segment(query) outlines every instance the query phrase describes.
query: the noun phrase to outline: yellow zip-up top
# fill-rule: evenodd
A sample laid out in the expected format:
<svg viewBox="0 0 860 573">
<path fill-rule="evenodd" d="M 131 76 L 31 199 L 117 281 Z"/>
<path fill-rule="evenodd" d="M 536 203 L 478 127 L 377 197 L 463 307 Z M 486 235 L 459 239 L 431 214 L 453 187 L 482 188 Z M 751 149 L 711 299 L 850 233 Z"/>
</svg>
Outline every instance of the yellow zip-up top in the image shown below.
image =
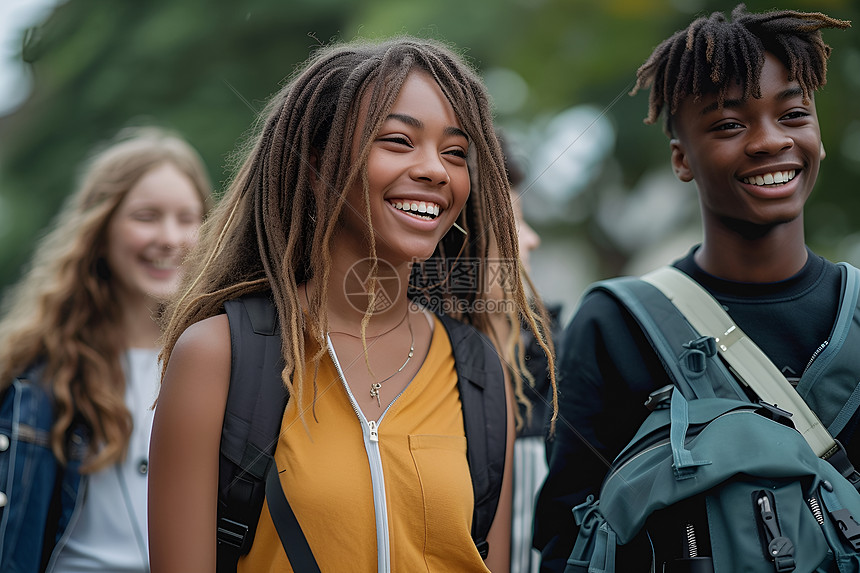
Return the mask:
<svg viewBox="0 0 860 573">
<path fill-rule="evenodd" d="M 470 536 L 474 500 L 467 458 L 462 409 L 450 341 L 442 323 L 436 318 L 429 353 L 416 376 L 377 421 L 367 421 L 351 396 L 329 341 L 329 354 L 322 360 L 317 375 L 317 400 L 314 406 L 311 385 L 314 377 L 313 365 L 306 365 L 303 407 L 307 431 L 298 416 L 300 405 L 291 397 L 284 413 L 280 437 L 274 456 L 282 485 L 322 572 L 365 572 L 488 572 Z M 267 507 L 264 503 L 251 552 L 239 561 L 238 573 L 292 572 Z"/>
</svg>

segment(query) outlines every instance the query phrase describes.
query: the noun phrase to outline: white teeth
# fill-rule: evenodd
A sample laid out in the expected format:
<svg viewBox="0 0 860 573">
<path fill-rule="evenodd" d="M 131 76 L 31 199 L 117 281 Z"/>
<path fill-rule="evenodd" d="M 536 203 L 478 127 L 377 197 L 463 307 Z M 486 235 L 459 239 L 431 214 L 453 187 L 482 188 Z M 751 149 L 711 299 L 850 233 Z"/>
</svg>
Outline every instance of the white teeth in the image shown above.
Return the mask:
<svg viewBox="0 0 860 573">
<path fill-rule="evenodd" d="M 421 215 L 428 215 L 421 218 L 432 219 L 439 215 L 441 209 L 439 205 L 431 202 L 422 201 L 418 202 L 400 201 L 395 201 L 391 204 L 397 209 L 406 212 L 416 216 Z"/>
<path fill-rule="evenodd" d="M 170 259 L 160 259 L 151 261 L 152 266 L 158 269 L 166 270 L 169 269 L 177 268 L 177 265 Z"/>
<path fill-rule="evenodd" d="M 765 185 L 780 184 L 786 183 L 792 180 L 796 174 L 796 170 L 791 170 L 779 172 L 767 173 L 763 175 L 759 175 L 748 177 L 743 179 L 744 183 L 761 186 Z"/>
</svg>

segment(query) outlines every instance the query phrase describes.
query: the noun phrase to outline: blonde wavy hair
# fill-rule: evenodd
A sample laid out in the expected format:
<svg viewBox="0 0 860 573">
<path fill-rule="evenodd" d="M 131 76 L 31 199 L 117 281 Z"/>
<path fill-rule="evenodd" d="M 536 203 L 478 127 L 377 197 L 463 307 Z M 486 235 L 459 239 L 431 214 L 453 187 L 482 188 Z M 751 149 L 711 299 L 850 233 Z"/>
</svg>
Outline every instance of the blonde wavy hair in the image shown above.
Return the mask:
<svg viewBox="0 0 860 573">
<path fill-rule="evenodd" d="M 43 369 L 40 377 L 52 392 L 55 404 L 55 416 L 51 434 L 51 448 L 61 463 L 67 460 L 66 442 L 68 429 L 76 419 L 83 421 L 91 432 L 90 452 L 80 471 L 95 471 L 124 458 L 132 428 L 132 417 L 124 402 L 125 381 L 120 360 L 124 347 L 124 328 L 113 282 L 105 259 L 108 224 L 129 191 L 144 174 L 165 163 L 171 164 L 188 177 L 199 195 L 206 212 L 211 204 L 211 187 L 205 167 L 198 153 L 180 137 L 158 128 L 127 128 L 95 153 L 85 166 L 79 187 L 68 199 L 49 232 L 39 241 L 33 258 L 23 277 L 4 297 L 0 327 L 0 391 L 5 390 L 16 376 L 37 365 Z"/>
<path fill-rule="evenodd" d="M 190 255 L 182 295 L 168 310 L 161 359 L 164 370 L 179 336 L 194 323 L 223 312 L 223 302 L 251 292 L 271 291 L 282 328 L 283 381 L 289 392 L 301 399 L 306 332 L 319 350 L 312 358 L 317 362 L 325 351 L 326 307 L 332 261 L 331 241 L 338 229 L 347 190 L 358 180 L 363 184 L 365 215 L 369 228 L 370 260 L 377 261 L 370 216 L 366 162 L 373 139 L 387 116 L 406 78 L 414 70 L 423 70 L 436 80 L 470 139 L 469 159 L 472 191 L 458 222 L 468 236 L 455 229 L 447 233 L 426 265 L 453 263 L 458 258 L 486 263 L 490 244 L 495 242 L 500 258 L 507 262 L 512 288 L 506 292 L 549 356 L 550 368 L 553 364 L 548 322 L 543 306 L 527 301 L 519 271 L 516 232 L 501 148 L 495 134 L 489 98 L 479 77 L 455 52 L 438 42 L 410 37 L 399 37 L 381 41 L 355 41 L 320 48 L 267 104 L 235 176 L 224 197 L 201 230 L 199 242 Z M 447 308 L 477 309 L 489 299 L 486 292 L 455 293 L 443 283 L 422 287 L 421 294 L 434 301 L 448 301 Z M 488 313 L 465 310 L 451 315 L 487 333 L 493 332 Z M 311 320 L 303 319 L 298 287 L 312 277 L 319 288 L 309 300 Z M 415 265 L 412 277 L 420 279 L 423 265 Z M 366 326 L 373 303 L 372 297 L 364 321 Z"/>
</svg>

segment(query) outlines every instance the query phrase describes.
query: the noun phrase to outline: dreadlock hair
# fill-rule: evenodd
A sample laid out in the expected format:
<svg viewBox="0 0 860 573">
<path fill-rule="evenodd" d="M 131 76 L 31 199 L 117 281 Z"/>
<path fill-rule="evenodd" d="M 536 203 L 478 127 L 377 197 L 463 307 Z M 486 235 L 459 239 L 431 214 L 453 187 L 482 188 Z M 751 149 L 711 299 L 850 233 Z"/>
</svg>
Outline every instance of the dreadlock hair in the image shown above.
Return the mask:
<svg viewBox="0 0 860 573">
<path fill-rule="evenodd" d="M 281 377 L 289 393 L 302 400 L 306 333 L 319 350 L 312 358 L 318 364 L 324 353 L 328 321 L 326 306 L 333 256 L 331 246 L 348 190 L 360 180 L 368 215 L 370 206 L 366 165 L 371 145 L 410 71 L 423 70 L 433 77 L 450 103 L 470 141 L 469 161 L 472 190 L 458 222 L 468 233 L 467 241 L 458 229 L 446 233 L 432 258 L 443 265 L 457 257 L 486 262 L 490 232 L 498 245 L 501 259 L 518 261 L 516 232 L 501 149 L 495 136 L 489 99 L 479 77 L 452 50 L 434 41 L 403 36 L 376 42 L 361 40 L 319 48 L 270 101 L 261 115 L 248 151 L 223 199 L 201 230 L 199 242 L 187 260 L 190 267 L 181 296 L 169 309 L 161 358 L 163 371 L 180 334 L 194 323 L 223 312 L 223 302 L 247 293 L 270 290 L 280 319 L 284 365 Z M 433 300 L 444 301 L 447 313 L 487 333 L 490 329 L 488 314 L 474 311 L 486 297 L 485 292 L 455 293 L 442 282 L 421 288 Z M 535 312 L 528 304 L 516 265 L 510 267 L 515 285 L 511 297 L 553 361 L 545 312 Z M 318 287 L 310 298 L 307 318 L 301 310 L 298 286 L 313 278 Z M 372 279 L 377 260 L 371 222 L 367 216 Z M 364 324 L 368 321 L 374 300 L 372 290 Z"/>
<path fill-rule="evenodd" d="M 50 386 L 56 409 L 49 442 L 58 461 L 66 462 L 67 431 L 76 420 L 82 421 L 91 433 L 90 454 L 81 467 L 83 473 L 99 470 L 124 458 L 132 428 L 132 418 L 124 400 L 126 386 L 121 361 L 125 345 L 122 311 L 116 296 L 117 282 L 106 261 L 108 227 L 115 212 L 129 192 L 144 175 L 165 164 L 173 165 L 191 181 L 206 212 L 211 202 L 211 187 L 206 169 L 198 153 L 183 138 L 157 127 L 126 128 L 93 154 L 85 166 L 79 187 L 69 198 L 50 231 L 40 240 L 28 270 L 3 299 L 3 316 L 0 322 L 0 394 L 12 383 L 14 377 L 35 366 L 41 367 L 40 379 Z"/>
<path fill-rule="evenodd" d="M 649 111 L 645 123 L 654 124 L 664 107 L 669 107 L 665 116 L 664 132 L 673 137 L 672 118 L 684 98 L 692 96 L 695 101 L 707 94 L 716 94 L 718 105 L 722 106 L 729 90 L 736 85 L 740 85 L 743 100 L 761 97 L 759 79 L 767 51 L 778 58 L 788 70 L 788 81 L 797 81 L 806 99 L 826 83 L 827 60 L 832 49 L 822 41 L 821 28 L 849 28 L 851 22 L 832 18 L 822 13 L 807 13 L 789 10 L 748 13 L 744 4 L 739 4 L 732 10 L 730 22 L 721 11 L 696 19 L 685 29 L 677 32 L 658 46 L 637 72 L 637 81 L 630 95 L 642 88 L 650 88 Z"/>
</svg>

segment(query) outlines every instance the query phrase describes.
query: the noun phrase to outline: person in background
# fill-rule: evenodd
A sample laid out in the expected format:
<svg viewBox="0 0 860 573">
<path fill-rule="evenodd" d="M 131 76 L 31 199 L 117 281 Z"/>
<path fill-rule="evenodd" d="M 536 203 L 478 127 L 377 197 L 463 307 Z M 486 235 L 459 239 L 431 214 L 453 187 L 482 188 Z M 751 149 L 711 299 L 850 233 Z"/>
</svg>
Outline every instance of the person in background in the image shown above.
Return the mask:
<svg viewBox="0 0 860 573">
<path fill-rule="evenodd" d="M 725 308 L 735 323 L 795 384 L 828 343 L 840 301 L 841 268 L 807 248 L 804 236 L 804 208 L 816 182 L 824 155 L 814 93 L 825 84 L 830 47 L 822 41 L 822 28 L 846 29 L 850 24 L 823 14 L 781 10 L 750 14 L 741 3 L 728 18 L 721 11 L 699 18 L 660 44 L 638 71 L 635 89 L 650 88 L 647 124 L 664 115 L 673 172 L 683 182 L 696 182 L 703 223 L 703 241 L 672 264 L 700 284 Z M 608 294 L 594 290 L 582 300 L 563 337 L 559 362 L 560 398 L 558 430 L 550 448 L 550 471 L 537 503 L 535 544 L 543 553 L 542 571 L 564 571 L 579 530 L 571 510 L 598 492 L 611 461 L 632 438 L 650 411 L 644 403 L 652 391 L 671 383 L 662 363 L 633 318 Z M 661 571 L 664 563 L 681 557 L 682 537 L 662 545 L 643 533 L 617 553 L 616 571 Z M 860 463 L 857 413 L 838 436 L 854 465 Z M 703 559 L 720 550 L 701 539 L 697 555 Z M 702 523 L 703 503 L 688 515 L 687 524 Z M 677 530 L 655 526 L 654 536 L 681 533 L 683 525 Z"/>
<path fill-rule="evenodd" d="M 519 330 L 519 338 L 516 342 L 515 355 L 521 349 L 528 376 L 521 378 L 521 393 L 517 397 L 518 412 L 516 437 L 514 447 L 511 559 L 511 573 L 537 573 L 541 554 L 532 548 L 533 520 L 536 497 L 547 472 L 546 449 L 546 436 L 553 412 L 551 378 L 546 359 L 530 330 L 523 325 Z M 527 198 L 528 189 L 522 189 L 526 176 L 521 160 L 516 156 L 512 146 L 506 137 L 500 137 L 508 179 L 511 185 L 511 200 L 516 223 L 520 263 L 529 288 L 529 295 L 533 296 L 534 286 L 530 279 L 530 254 L 540 246 L 541 238 L 524 218 L 522 204 Z M 554 344 L 558 344 L 560 306 L 547 304 L 547 310 L 550 321 L 551 335 Z"/>
<path fill-rule="evenodd" d="M 4 297 L 0 339 L 0 571 L 31 572 L 139 572 L 148 571 L 146 506 L 149 438 L 159 375 L 157 314 L 179 285 L 183 258 L 196 239 L 196 233 L 211 202 L 210 182 L 200 156 L 185 140 L 158 127 L 127 128 L 89 159 L 77 191 L 71 195 L 52 228 L 39 243 L 26 275 Z"/>
<path fill-rule="evenodd" d="M 286 496 L 321 571 L 509 571 L 510 550 L 510 481 L 513 408 L 496 349 L 486 336 L 490 330 L 485 291 L 459 288 L 459 262 L 469 271 L 486 265 L 491 238 L 506 261 L 517 261 L 516 231 L 502 155 L 494 130 L 487 93 L 477 75 L 451 49 L 431 40 L 400 37 L 377 42 L 352 42 L 320 48 L 269 103 L 243 166 L 201 234 L 187 288 L 175 305 L 166 331 L 165 368 L 153 431 L 150 489 L 150 541 L 153 572 L 222 571 L 216 544 L 219 455 L 228 390 L 242 379 L 231 379 L 231 368 L 245 356 L 232 344 L 241 322 L 228 317 L 236 297 L 253 294 L 273 304 L 282 339 L 281 356 L 272 356 L 290 393 L 268 475 L 273 473 L 249 552 L 238 559 L 238 571 L 291 571 L 286 540 L 278 534 L 274 498 Z M 534 331 L 547 333 L 543 320 L 530 307 L 516 266 L 510 269 L 512 288 L 504 294 Z M 468 454 L 481 443 L 498 453 L 473 465 Z M 470 410 L 468 397 L 478 391 L 488 409 Z M 542 349 L 552 354 L 542 333 Z M 480 367 L 468 355 L 481 357 Z"/>
</svg>

